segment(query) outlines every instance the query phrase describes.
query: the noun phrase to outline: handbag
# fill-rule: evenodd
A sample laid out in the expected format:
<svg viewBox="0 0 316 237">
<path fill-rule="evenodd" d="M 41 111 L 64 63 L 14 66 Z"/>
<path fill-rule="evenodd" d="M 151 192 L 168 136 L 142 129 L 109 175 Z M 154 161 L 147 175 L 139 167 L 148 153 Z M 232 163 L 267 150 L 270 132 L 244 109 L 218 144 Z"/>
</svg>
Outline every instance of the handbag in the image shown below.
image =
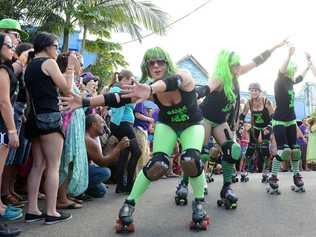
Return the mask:
<svg viewBox="0 0 316 237">
<path fill-rule="evenodd" d="M 33 101 L 29 96 L 32 106 L 35 117 L 35 123 L 36 127 L 40 130 L 45 130 L 43 131 L 49 130 L 58 129 L 62 128 L 63 124 L 63 122 L 62 117 L 60 112 L 52 112 L 37 114 L 35 108 Z"/>
</svg>

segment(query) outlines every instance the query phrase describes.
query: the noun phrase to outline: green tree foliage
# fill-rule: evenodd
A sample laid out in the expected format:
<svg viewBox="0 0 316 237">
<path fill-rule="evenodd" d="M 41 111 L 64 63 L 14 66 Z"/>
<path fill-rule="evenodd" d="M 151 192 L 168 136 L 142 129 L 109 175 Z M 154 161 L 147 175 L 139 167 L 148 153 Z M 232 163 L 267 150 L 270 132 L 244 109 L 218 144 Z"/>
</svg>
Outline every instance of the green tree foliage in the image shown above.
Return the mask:
<svg viewBox="0 0 316 237">
<path fill-rule="evenodd" d="M 120 52 L 121 48 L 120 44 L 115 43 L 99 39 L 93 42 L 87 41 L 86 47 L 88 51 L 97 53 L 97 59 L 95 65 L 90 65 L 88 69 L 94 74 L 100 77 L 101 79 L 99 86 L 99 89 L 102 89 L 104 85 L 107 85 L 111 81 L 113 73 L 120 67 L 125 67 L 129 64 L 125 60 L 123 55 Z"/>
</svg>

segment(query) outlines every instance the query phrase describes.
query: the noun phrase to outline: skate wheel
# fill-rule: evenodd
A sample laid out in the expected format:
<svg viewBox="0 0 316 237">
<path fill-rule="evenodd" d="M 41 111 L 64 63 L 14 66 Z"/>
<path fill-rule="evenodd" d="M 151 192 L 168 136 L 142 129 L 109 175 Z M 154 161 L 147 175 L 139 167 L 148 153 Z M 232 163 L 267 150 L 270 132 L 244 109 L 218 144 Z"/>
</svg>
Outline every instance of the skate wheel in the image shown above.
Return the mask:
<svg viewBox="0 0 316 237">
<path fill-rule="evenodd" d="M 293 186 L 291 186 L 291 190 L 294 191 L 295 189 L 295 187 Z"/>
<path fill-rule="evenodd" d="M 231 209 L 236 209 L 237 207 L 237 203 L 234 203 L 231 205 Z"/>
<path fill-rule="evenodd" d="M 221 207 L 223 205 L 223 201 L 221 200 L 217 200 L 217 206 Z"/>
<path fill-rule="evenodd" d="M 127 226 L 127 231 L 130 233 L 135 232 L 135 225 L 132 223 Z"/>
<path fill-rule="evenodd" d="M 210 217 L 209 216 L 205 216 L 204 219 L 205 222 L 206 220 L 207 224 L 209 224 L 211 223 Z"/>
<path fill-rule="evenodd" d="M 208 229 L 208 224 L 210 224 L 206 221 L 203 221 L 201 227 L 201 229 L 205 231 L 206 230 Z"/>
</svg>

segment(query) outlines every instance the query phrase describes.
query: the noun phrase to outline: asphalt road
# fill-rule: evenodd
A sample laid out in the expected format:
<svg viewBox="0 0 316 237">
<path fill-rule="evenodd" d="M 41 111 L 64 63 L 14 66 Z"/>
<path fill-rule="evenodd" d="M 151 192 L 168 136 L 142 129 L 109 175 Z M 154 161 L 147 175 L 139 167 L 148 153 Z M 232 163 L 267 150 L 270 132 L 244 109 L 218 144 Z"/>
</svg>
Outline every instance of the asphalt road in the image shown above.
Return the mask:
<svg viewBox="0 0 316 237">
<path fill-rule="evenodd" d="M 266 236 L 270 237 L 279 236 L 316 236 L 316 181 L 316 172 L 304 172 L 303 176 L 305 181 L 306 193 L 296 193 L 291 191 L 292 173 L 280 173 L 280 189 L 282 193 L 280 196 L 272 196 L 266 193 L 264 184 L 260 184 L 260 174 L 251 174 L 249 183 L 237 183 L 232 186 L 239 198 L 238 208 L 234 210 L 227 210 L 217 207 L 216 203 L 222 182 L 221 176 L 215 176 L 215 182 L 209 184 L 209 193 L 207 197 L 205 207 L 212 221 L 207 231 L 193 232 L 188 229 L 191 218 L 191 207 L 192 193 L 189 197 L 190 201 L 188 206 L 182 207 L 177 207 L 174 202 L 174 195 L 175 187 L 180 180 L 176 178 L 164 179 L 153 183 L 136 206 L 135 218 L 136 232 L 129 236 L 141 236 L 148 237 L 161 236 L 165 237 L 204 236 L 225 236 L 229 237 Z M 110 191 L 105 198 L 95 200 L 91 202 L 86 202 L 83 208 L 78 210 L 72 210 L 73 218 L 69 222 L 48 226 L 41 223 L 27 224 L 19 222 L 14 224 L 24 229 L 21 237 L 82 237 L 105 237 L 118 236 L 114 230 L 114 224 L 118 211 L 122 204 L 125 197 L 114 193 L 114 186 L 111 186 Z"/>
</svg>

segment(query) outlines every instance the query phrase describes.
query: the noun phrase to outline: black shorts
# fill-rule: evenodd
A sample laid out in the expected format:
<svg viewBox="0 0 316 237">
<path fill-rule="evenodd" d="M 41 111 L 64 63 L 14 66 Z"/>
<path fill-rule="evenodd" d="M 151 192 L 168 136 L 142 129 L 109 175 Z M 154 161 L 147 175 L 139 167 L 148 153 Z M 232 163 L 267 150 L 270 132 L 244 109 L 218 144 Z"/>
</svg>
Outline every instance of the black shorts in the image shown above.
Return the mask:
<svg viewBox="0 0 316 237">
<path fill-rule="evenodd" d="M 65 139 L 65 133 L 63 127 L 61 126 L 57 128 L 45 130 L 39 129 L 37 128 L 34 117 L 29 117 L 25 125 L 25 135 L 27 139 L 31 140 L 38 137 L 42 135 L 46 135 L 52 133 L 60 133 Z"/>
</svg>

